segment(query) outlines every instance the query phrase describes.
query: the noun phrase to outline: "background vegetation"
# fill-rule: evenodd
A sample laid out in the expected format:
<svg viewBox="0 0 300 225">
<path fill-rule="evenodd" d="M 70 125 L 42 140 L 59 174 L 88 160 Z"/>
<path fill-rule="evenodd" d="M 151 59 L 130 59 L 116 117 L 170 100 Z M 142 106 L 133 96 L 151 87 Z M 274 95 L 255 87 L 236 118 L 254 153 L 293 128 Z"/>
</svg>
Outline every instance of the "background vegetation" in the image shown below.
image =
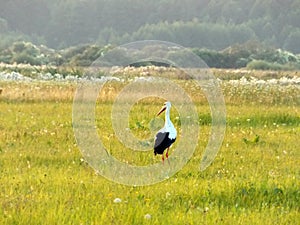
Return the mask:
<svg viewBox="0 0 300 225">
<path fill-rule="evenodd" d="M 130 41 L 149 39 L 154 39 L 170 41 L 192 48 L 206 48 L 216 50 L 220 50 L 237 43 L 242 43 L 252 40 L 277 48 L 281 48 L 296 53 L 300 53 L 300 2 L 296 0 L 232 0 L 228 1 L 208 0 L 187 0 L 183 1 L 177 0 L 158 0 L 154 1 L 142 0 L 82 0 L 69 0 L 65 1 L 57 0 L 50 1 L 44 0 L 10 0 L 1 2 L 0 15 L 0 33 L 1 37 L 0 46 L 4 46 L 14 40 L 24 40 L 31 41 L 35 44 L 43 44 L 52 48 L 59 49 L 79 44 L 94 43 L 101 45 L 126 43 Z"/>
<path fill-rule="evenodd" d="M 38 46 L 31 43 L 32 42 L 15 42 L 6 48 L 0 50 L 0 61 L 2 64 L 0 70 L 6 70 L 6 64 L 28 64 L 36 66 L 43 65 L 53 69 L 47 71 L 53 74 L 58 72 L 58 67 L 73 67 L 73 73 L 78 71 L 80 76 L 79 68 L 90 66 L 96 59 L 114 47 L 111 45 L 107 45 L 103 47 L 96 45 L 91 45 L 87 44 L 83 45 L 79 45 L 59 50 L 51 49 L 43 45 Z M 294 54 L 290 52 L 279 49 L 272 48 L 264 46 L 256 42 L 247 42 L 243 44 L 236 44 L 221 51 L 194 48 L 190 49 L 203 60 L 211 68 L 243 68 L 265 70 L 300 70 L 300 54 Z M 176 50 L 171 54 L 165 56 L 172 61 L 172 57 L 183 57 L 179 54 L 185 54 Z M 136 63 L 134 66 L 140 66 L 145 64 Z M 147 64 L 155 64 L 155 62 L 150 62 Z M 121 55 L 126 53 L 119 52 Z"/>
</svg>

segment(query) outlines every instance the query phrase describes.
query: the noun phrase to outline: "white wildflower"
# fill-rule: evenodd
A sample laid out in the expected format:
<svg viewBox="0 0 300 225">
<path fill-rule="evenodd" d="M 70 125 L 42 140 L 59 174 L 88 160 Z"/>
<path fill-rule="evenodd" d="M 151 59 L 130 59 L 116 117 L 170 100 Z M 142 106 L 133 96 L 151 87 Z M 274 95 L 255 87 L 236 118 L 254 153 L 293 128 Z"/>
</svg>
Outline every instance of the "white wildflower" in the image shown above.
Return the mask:
<svg viewBox="0 0 300 225">
<path fill-rule="evenodd" d="M 121 203 L 123 201 L 119 198 L 115 198 L 113 202 L 116 203 Z"/>
<path fill-rule="evenodd" d="M 147 214 L 143 217 L 146 219 L 151 219 L 152 216 L 149 214 Z"/>
</svg>

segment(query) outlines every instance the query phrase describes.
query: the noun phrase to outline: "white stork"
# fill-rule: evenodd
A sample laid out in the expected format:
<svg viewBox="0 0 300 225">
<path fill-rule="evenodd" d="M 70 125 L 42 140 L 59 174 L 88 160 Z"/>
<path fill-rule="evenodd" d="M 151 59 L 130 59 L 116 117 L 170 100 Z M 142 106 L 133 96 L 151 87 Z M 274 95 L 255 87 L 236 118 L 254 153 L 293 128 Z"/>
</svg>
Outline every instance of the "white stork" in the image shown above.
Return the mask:
<svg viewBox="0 0 300 225">
<path fill-rule="evenodd" d="M 175 142 L 177 134 L 177 132 L 173 124 L 170 119 L 170 112 L 171 104 L 168 100 L 157 114 L 158 117 L 163 111 L 167 111 L 165 113 L 165 123 L 163 128 L 159 130 L 157 134 L 156 133 L 154 148 L 154 155 L 158 154 L 162 154 L 162 160 L 164 163 L 164 152 L 167 148 L 166 157 L 168 160 L 168 152 L 171 145 Z"/>
</svg>

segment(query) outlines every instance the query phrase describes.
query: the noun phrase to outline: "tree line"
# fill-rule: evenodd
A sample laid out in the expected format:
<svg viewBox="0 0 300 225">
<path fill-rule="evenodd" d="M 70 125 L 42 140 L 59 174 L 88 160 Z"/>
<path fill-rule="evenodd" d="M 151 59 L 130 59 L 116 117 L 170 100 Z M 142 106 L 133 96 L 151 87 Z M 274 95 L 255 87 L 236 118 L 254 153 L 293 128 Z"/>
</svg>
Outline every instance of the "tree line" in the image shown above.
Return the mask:
<svg viewBox="0 0 300 225">
<path fill-rule="evenodd" d="M 44 0 L 2 0 L 0 11 L 0 47 L 4 48 L 16 40 L 23 40 L 30 41 L 36 44 L 43 44 L 56 49 L 60 49 L 79 44 L 94 43 L 101 45 L 114 44 L 120 44 L 136 40 L 153 39 L 171 41 L 192 48 L 206 48 L 214 50 L 220 50 L 234 44 L 239 44 L 254 40 L 267 45 L 285 49 L 294 53 L 300 53 L 300 0 L 231 0 L 227 1 L 211 0 L 158 0 L 154 1 L 142 0 L 54 0 L 50 1 Z"/>
</svg>

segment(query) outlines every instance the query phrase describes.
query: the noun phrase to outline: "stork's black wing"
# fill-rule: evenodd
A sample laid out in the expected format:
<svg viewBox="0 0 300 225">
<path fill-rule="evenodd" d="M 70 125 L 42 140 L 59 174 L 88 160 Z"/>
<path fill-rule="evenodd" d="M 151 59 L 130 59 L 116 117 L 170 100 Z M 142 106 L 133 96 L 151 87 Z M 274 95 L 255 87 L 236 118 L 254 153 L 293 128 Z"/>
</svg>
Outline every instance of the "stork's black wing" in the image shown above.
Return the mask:
<svg viewBox="0 0 300 225">
<path fill-rule="evenodd" d="M 169 147 L 171 146 L 171 144 L 177 139 L 169 139 L 169 132 L 161 132 L 157 133 L 154 146 L 154 154 L 163 154 L 164 150 Z"/>
</svg>

